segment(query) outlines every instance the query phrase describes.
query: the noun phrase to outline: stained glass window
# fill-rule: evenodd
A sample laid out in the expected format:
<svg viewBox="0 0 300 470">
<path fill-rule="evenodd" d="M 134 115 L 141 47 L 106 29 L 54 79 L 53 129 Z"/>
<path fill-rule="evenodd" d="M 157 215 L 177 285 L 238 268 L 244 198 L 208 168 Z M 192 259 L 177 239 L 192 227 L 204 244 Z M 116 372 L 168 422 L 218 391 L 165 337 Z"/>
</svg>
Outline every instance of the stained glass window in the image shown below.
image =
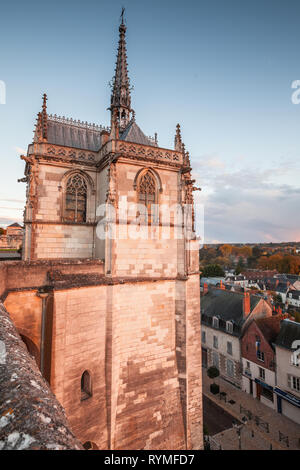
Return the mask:
<svg viewBox="0 0 300 470">
<path fill-rule="evenodd" d="M 65 217 L 67 221 L 80 222 L 86 222 L 86 216 L 87 194 L 87 185 L 85 179 L 79 174 L 75 174 L 68 179 L 66 190 L 66 204 Z"/>
<path fill-rule="evenodd" d="M 154 205 L 157 203 L 156 198 L 156 185 L 155 180 L 151 172 L 147 171 L 141 178 L 138 187 L 138 203 L 144 207 L 142 214 L 140 214 L 144 220 L 153 221 L 156 219 L 156 208 Z"/>
</svg>

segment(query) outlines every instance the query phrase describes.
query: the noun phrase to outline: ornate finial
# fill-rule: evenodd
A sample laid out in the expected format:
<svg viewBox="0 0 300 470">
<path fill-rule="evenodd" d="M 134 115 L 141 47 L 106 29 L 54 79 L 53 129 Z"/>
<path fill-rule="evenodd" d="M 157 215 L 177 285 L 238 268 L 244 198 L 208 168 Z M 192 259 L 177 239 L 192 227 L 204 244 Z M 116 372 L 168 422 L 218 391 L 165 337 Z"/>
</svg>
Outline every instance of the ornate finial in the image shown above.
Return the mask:
<svg viewBox="0 0 300 470">
<path fill-rule="evenodd" d="M 47 140 L 47 96 L 45 92 L 43 95 L 42 115 L 42 123 L 41 121 L 42 127 L 42 138 L 46 140 Z"/>
<path fill-rule="evenodd" d="M 119 27 L 119 40 L 115 74 L 111 84 L 112 92 L 110 109 L 113 116 L 113 109 L 118 109 L 118 120 L 121 132 L 127 126 L 130 121 L 130 115 L 132 111 L 131 106 L 131 95 L 130 93 L 131 89 L 128 75 L 126 45 L 125 32 L 126 34 L 126 27 L 124 23 L 124 14 L 125 10 L 123 7 L 120 19 L 121 19 L 121 23 Z"/>
<path fill-rule="evenodd" d="M 121 16 L 120 15 L 121 23 L 123 26 L 124 24 L 124 17 L 125 9 L 126 8 L 122 7 Z"/>
<path fill-rule="evenodd" d="M 37 121 L 35 129 L 34 137 L 34 141 L 37 142 L 47 141 L 47 123 L 48 119 L 47 110 L 47 95 L 44 93 L 42 97 L 42 110 L 38 113 L 37 117 Z"/>
<path fill-rule="evenodd" d="M 43 111 L 46 111 L 47 107 L 47 98 L 48 100 L 47 95 L 45 92 L 43 95 L 43 106 L 42 104 Z"/>
<path fill-rule="evenodd" d="M 188 150 L 185 154 L 185 166 L 190 167 L 190 159 Z"/>
<path fill-rule="evenodd" d="M 176 132 L 174 142 L 174 149 L 177 151 L 182 151 L 182 144 L 181 131 L 180 126 L 178 123 L 176 126 Z"/>
</svg>

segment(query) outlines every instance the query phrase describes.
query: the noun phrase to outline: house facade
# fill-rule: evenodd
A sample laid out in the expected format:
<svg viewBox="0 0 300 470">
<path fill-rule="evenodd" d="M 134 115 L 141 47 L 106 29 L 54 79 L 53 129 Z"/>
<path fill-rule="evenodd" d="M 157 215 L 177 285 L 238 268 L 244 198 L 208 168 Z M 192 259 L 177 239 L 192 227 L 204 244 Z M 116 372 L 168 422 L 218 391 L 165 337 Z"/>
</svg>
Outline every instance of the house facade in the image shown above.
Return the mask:
<svg viewBox="0 0 300 470">
<path fill-rule="evenodd" d="M 277 399 L 277 411 L 286 416 L 296 423 L 300 424 L 300 324 L 290 320 L 286 319 L 282 321 L 280 332 L 275 342 L 276 354 L 276 359 L 277 381 L 274 391 Z"/>
<path fill-rule="evenodd" d="M 289 290 L 287 293 L 286 297 L 286 301 L 287 305 L 300 308 L 300 290 Z"/>
<path fill-rule="evenodd" d="M 0 236 L 0 249 L 3 248 L 1 249 L 17 250 L 22 247 L 23 237 L 23 228 L 20 224 L 16 223 L 9 225 L 6 229 L 4 234 Z"/>
<path fill-rule="evenodd" d="M 242 388 L 242 371 L 241 348 L 240 339 L 247 324 L 254 318 L 264 317 L 272 315 L 272 310 L 269 304 L 264 300 L 247 292 L 239 293 L 211 287 L 204 290 L 201 303 L 202 343 L 202 363 L 204 367 L 210 367 L 214 365 L 219 369 L 221 377 L 239 388 Z"/>
<path fill-rule="evenodd" d="M 271 408 L 276 409 L 276 401 L 274 393 L 274 389 L 276 385 L 276 372 L 275 349 L 273 344 L 280 330 L 280 316 L 255 319 L 247 326 L 241 339 L 242 365 L 243 369 L 242 382 L 242 390 L 258 399 L 263 403 Z"/>
</svg>

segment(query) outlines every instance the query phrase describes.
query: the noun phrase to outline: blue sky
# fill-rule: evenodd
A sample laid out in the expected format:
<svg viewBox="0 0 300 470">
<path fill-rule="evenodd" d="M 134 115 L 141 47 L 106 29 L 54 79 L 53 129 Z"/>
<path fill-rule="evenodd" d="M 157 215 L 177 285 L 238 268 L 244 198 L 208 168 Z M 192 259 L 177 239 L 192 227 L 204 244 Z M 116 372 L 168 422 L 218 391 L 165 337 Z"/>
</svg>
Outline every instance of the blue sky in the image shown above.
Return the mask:
<svg viewBox="0 0 300 470">
<path fill-rule="evenodd" d="M 0 226 L 22 218 L 25 184 L 16 181 L 23 176 L 24 164 L 18 157 L 32 140 L 36 114 L 40 110 L 42 92 L 48 93 L 48 112 L 109 126 L 109 82 L 113 76 L 118 36 L 118 24 L 122 4 L 126 7 L 128 63 L 131 82 L 134 86 L 132 102 L 138 124 L 148 136 L 158 132 L 159 145 L 172 148 L 176 123 L 181 123 L 184 142 L 190 153 L 197 184 L 203 191 L 196 196 L 196 204 L 204 204 L 205 224 L 205 241 L 238 242 L 283 241 L 300 241 L 299 205 L 300 199 L 300 106 L 292 103 L 292 82 L 300 78 L 300 30 L 299 25 L 300 3 L 296 0 L 257 0 L 155 1 L 134 0 L 105 2 L 101 0 L 40 2 L 30 0 L 10 2 L 0 7 L 0 79 L 6 83 L 6 105 L 0 104 L 0 157 L 1 161 Z"/>
</svg>

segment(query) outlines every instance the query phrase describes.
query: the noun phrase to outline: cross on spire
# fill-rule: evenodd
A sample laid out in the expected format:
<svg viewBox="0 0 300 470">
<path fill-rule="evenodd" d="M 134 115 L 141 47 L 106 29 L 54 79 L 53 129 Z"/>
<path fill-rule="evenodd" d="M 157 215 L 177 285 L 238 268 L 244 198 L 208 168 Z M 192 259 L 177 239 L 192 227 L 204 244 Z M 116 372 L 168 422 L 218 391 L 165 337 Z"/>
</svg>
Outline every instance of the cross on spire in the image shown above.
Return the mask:
<svg viewBox="0 0 300 470">
<path fill-rule="evenodd" d="M 126 127 L 130 120 L 130 114 L 132 111 L 131 106 L 130 83 L 128 75 L 128 71 L 125 34 L 127 29 L 124 23 L 124 15 L 125 9 L 122 7 L 121 19 L 121 23 L 119 27 L 119 40 L 115 73 L 113 80 L 111 100 L 111 104 L 110 109 L 113 115 L 114 110 L 118 109 L 118 119 L 120 130 L 122 130 Z"/>
</svg>

